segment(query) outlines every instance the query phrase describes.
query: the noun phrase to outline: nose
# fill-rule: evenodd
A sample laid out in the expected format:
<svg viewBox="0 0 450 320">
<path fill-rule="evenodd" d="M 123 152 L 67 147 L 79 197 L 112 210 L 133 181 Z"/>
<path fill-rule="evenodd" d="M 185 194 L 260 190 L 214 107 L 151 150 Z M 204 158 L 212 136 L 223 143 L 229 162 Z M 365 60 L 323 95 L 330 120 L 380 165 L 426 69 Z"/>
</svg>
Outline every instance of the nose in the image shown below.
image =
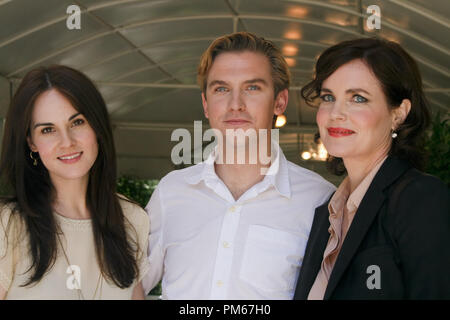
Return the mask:
<svg viewBox="0 0 450 320">
<path fill-rule="evenodd" d="M 73 135 L 70 131 L 71 130 L 61 130 L 60 139 L 60 146 L 66 148 L 73 146 L 75 141 Z"/>
<path fill-rule="evenodd" d="M 235 90 L 231 96 L 230 107 L 231 110 L 236 111 L 241 111 L 245 110 L 246 106 L 244 98 L 242 92 Z"/>
<path fill-rule="evenodd" d="M 335 103 L 334 103 L 330 113 L 330 116 L 332 120 L 345 120 L 347 116 L 347 110 L 345 101 L 342 101 L 336 100 Z"/>
</svg>

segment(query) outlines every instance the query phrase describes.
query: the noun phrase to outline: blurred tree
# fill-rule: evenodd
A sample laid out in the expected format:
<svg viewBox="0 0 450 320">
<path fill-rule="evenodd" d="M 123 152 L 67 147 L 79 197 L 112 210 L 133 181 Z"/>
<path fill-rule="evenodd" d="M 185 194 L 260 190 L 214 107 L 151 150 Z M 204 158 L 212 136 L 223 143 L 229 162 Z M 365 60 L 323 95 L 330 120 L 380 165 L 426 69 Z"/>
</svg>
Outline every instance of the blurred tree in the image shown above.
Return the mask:
<svg viewBox="0 0 450 320">
<path fill-rule="evenodd" d="M 438 112 L 433 119 L 431 127 L 431 132 L 426 141 L 425 149 L 428 153 L 426 172 L 438 177 L 446 183 L 450 188 L 450 129 L 449 118 L 443 119 L 440 113 Z"/>
<path fill-rule="evenodd" d="M 160 180 L 140 179 L 136 177 L 126 175 L 119 178 L 117 182 L 117 192 L 126 196 L 140 204 L 144 208 L 147 204 L 152 194 Z"/>
</svg>

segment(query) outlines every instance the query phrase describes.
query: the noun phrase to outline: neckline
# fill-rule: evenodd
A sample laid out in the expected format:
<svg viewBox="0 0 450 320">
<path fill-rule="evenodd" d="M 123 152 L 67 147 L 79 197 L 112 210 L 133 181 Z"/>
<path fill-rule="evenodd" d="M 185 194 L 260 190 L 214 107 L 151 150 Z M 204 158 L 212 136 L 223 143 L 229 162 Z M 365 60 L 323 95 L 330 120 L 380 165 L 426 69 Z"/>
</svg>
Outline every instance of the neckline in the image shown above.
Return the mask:
<svg viewBox="0 0 450 320">
<path fill-rule="evenodd" d="M 71 227 L 80 228 L 90 227 L 92 223 L 92 219 L 75 219 L 66 217 L 59 214 L 54 211 L 53 212 L 53 213 L 57 220 L 63 225 Z"/>
</svg>

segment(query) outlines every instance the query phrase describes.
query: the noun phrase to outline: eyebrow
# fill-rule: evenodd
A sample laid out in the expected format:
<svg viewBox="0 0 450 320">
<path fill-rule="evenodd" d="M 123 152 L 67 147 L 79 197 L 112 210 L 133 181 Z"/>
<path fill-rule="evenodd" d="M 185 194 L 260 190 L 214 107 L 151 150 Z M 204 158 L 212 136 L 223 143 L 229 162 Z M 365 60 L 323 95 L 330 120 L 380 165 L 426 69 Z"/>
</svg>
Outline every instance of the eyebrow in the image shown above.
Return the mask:
<svg viewBox="0 0 450 320">
<path fill-rule="evenodd" d="M 267 85 L 267 81 L 263 80 L 265 79 L 260 78 L 256 78 L 254 79 L 247 80 L 243 83 L 261 83 Z"/>
<path fill-rule="evenodd" d="M 350 93 L 363 92 L 367 94 L 368 95 L 372 95 L 369 92 L 361 88 L 350 88 L 345 91 L 345 93 Z M 332 90 L 331 90 L 327 88 L 322 88 L 321 91 L 326 92 L 332 93 Z"/>
<path fill-rule="evenodd" d="M 38 123 L 33 126 L 33 129 L 35 129 L 40 126 L 51 126 L 55 124 L 49 122 L 47 123 Z M 68 121 L 70 121 L 82 113 L 79 112 L 69 117 Z"/>
<path fill-rule="evenodd" d="M 222 80 L 214 80 L 212 81 L 207 85 L 209 86 L 220 85 L 224 85 L 228 83 Z"/>
<path fill-rule="evenodd" d="M 244 81 L 245 84 L 254 83 L 261 83 L 265 85 L 268 85 L 267 81 L 261 78 L 254 78 L 256 79 L 251 79 Z M 207 85 L 209 86 L 220 85 L 224 85 L 229 84 L 225 81 L 221 80 L 213 80 Z"/>
</svg>

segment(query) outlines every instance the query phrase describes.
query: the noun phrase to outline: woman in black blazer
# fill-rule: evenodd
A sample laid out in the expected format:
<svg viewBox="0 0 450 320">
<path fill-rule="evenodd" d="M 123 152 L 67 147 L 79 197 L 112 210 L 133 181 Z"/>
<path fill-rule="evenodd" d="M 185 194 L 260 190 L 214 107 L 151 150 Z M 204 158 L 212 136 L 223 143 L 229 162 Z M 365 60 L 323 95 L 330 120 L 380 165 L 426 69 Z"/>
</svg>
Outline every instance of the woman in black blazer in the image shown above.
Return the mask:
<svg viewBox="0 0 450 320">
<path fill-rule="evenodd" d="M 296 289 L 294 299 L 450 299 L 450 230 L 449 189 L 442 181 L 421 171 L 424 156 L 422 141 L 430 117 L 423 91 L 421 77 L 415 62 L 397 43 L 373 38 L 366 38 L 342 42 L 328 49 L 317 60 L 315 78 L 302 89 L 302 95 L 310 105 L 317 98 L 321 98 L 317 119 L 321 139 L 329 154 L 328 164 L 335 173 L 348 173 L 336 192 L 327 203 L 317 208 Z"/>
</svg>

